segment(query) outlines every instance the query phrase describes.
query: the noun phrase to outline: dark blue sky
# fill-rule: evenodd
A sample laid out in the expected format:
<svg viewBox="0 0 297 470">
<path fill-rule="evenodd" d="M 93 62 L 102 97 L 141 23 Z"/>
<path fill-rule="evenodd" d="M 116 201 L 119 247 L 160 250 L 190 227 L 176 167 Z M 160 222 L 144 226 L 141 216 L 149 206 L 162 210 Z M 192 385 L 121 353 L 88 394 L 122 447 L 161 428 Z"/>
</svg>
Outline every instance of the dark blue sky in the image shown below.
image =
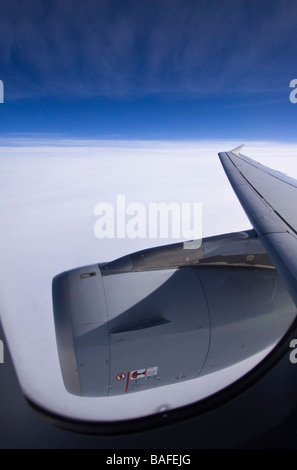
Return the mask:
<svg viewBox="0 0 297 470">
<path fill-rule="evenodd" d="M 290 0 L 43 0 L 0 0 L 0 75 L 5 87 L 5 103 L 0 105 L 1 135 L 31 133 L 51 134 L 84 138 L 220 139 L 297 141 L 297 105 L 289 102 L 289 82 L 297 76 L 297 2 Z"/>
</svg>

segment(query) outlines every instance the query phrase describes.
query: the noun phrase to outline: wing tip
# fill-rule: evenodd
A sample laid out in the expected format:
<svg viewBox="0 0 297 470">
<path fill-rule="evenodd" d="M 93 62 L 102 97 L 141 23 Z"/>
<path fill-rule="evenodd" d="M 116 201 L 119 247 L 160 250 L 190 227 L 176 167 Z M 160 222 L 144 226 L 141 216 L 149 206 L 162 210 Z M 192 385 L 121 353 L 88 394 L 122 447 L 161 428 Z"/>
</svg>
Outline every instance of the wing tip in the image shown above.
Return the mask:
<svg viewBox="0 0 297 470">
<path fill-rule="evenodd" d="M 244 146 L 244 144 L 241 144 L 241 145 L 229 151 L 231 152 L 238 156 L 239 156 L 240 151 L 241 151 Z"/>
</svg>

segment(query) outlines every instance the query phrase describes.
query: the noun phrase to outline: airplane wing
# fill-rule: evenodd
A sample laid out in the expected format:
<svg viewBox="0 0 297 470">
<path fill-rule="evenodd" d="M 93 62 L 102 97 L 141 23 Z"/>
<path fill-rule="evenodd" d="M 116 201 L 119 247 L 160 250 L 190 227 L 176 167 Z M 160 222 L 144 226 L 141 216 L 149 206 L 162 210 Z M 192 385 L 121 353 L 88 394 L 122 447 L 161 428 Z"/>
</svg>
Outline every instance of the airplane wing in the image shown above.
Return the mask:
<svg viewBox="0 0 297 470">
<path fill-rule="evenodd" d="M 276 268 L 283 279 L 292 298 L 297 306 L 297 180 L 280 173 L 258 163 L 240 153 L 242 145 L 231 151 L 219 153 L 220 159 L 229 180 L 238 198 L 250 221 L 271 258 Z"/>
</svg>

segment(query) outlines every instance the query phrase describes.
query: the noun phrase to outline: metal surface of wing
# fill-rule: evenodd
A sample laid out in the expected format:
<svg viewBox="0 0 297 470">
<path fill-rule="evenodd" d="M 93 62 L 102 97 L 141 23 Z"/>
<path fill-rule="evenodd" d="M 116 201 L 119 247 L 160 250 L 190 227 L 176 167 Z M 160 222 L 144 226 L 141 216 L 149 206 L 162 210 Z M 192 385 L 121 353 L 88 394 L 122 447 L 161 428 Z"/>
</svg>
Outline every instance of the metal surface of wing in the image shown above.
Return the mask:
<svg viewBox="0 0 297 470">
<path fill-rule="evenodd" d="M 220 159 L 229 180 L 250 221 L 280 274 L 285 282 L 290 293 L 297 306 L 297 181 L 279 172 L 262 165 L 239 153 L 242 148 L 237 148 L 232 151 L 219 153 Z"/>
</svg>

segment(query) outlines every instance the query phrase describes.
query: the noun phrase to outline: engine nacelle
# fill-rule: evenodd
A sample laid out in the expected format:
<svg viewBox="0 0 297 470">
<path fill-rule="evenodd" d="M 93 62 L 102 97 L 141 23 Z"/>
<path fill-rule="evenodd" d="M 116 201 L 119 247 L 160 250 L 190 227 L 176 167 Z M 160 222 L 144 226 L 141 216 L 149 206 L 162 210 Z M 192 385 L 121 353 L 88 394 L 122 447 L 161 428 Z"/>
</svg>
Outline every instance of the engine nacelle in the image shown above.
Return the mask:
<svg viewBox="0 0 297 470">
<path fill-rule="evenodd" d="M 215 372 L 245 360 L 277 342 L 286 331 L 296 315 L 296 308 L 287 291 L 255 233 L 250 231 L 205 239 L 199 248 L 185 249 L 182 243 L 142 251 L 105 264 L 88 266 L 63 273 L 53 279 L 53 297 L 57 342 L 62 373 L 66 389 L 73 394 L 87 396 L 110 396 L 133 392 L 192 379 Z"/>
</svg>

